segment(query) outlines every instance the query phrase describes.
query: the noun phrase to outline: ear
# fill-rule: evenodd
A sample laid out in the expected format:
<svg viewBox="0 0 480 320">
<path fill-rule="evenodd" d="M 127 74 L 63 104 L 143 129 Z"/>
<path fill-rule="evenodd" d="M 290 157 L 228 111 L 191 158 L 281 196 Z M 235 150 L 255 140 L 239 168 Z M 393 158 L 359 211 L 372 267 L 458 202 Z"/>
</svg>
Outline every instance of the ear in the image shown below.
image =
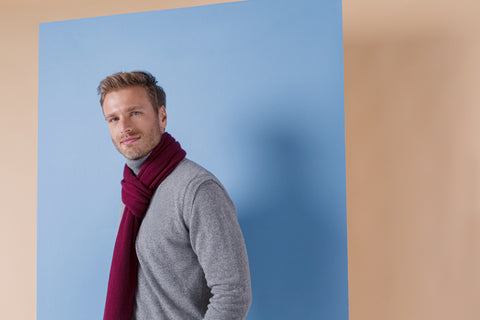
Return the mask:
<svg viewBox="0 0 480 320">
<path fill-rule="evenodd" d="M 158 110 L 159 123 L 160 123 L 161 132 L 164 133 L 167 123 L 167 116 L 166 109 L 164 105 L 162 105 Z"/>
</svg>

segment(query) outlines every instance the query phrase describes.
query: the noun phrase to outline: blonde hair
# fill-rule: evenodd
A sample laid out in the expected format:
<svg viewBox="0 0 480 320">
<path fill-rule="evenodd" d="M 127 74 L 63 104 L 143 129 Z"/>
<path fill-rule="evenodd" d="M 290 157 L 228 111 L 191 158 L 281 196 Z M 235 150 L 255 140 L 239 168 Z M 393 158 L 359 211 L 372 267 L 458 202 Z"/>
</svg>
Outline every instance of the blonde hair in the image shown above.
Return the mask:
<svg viewBox="0 0 480 320">
<path fill-rule="evenodd" d="M 148 72 L 144 71 L 134 71 L 132 72 L 119 72 L 107 77 L 101 81 L 97 89 L 97 92 L 100 96 L 100 103 L 102 107 L 105 97 L 109 92 L 128 87 L 137 86 L 144 88 L 155 111 L 158 113 L 159 108 L 162 106 L 166 107 L 166 96 L 162 87 L 158 86 L 156 78 Z"/>
</svg>

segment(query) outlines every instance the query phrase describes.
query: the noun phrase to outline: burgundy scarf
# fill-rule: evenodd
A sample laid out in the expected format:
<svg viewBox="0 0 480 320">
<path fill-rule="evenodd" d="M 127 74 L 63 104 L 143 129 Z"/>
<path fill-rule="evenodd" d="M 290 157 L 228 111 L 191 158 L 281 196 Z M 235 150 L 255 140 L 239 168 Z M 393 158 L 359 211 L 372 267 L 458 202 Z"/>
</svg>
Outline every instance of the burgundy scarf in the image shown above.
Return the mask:
<svg viewBox="0 0 480 320">
<path fill-rule="evenodd" d="M 133 312 L 134 299 L 137 282 L 138 260 L 135 248 L 136 237 L 142 220 L 149 206 L 151 198 L 159 185 L 175 168 L 181 160 L 185 158 L 186 153 L 171 135 L 164 133 L 159 144 L 153 150 L 146 160 L 137 176 L 132 171 L 126 164 L 124 170 L 124 178 L 122 182 L 122 198 L 125 208 L 119 228 L 114 249 L 105 307 L 104 320 L 131 320 Z"/>
</svg>

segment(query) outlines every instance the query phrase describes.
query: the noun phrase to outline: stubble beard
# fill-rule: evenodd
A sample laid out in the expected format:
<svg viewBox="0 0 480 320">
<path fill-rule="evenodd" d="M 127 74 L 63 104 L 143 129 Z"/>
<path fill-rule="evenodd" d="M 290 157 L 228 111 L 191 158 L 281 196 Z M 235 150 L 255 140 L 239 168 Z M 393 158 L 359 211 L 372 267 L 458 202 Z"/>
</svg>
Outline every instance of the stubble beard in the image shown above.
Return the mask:
<svg viewBox="0 0 480 320">
<path fill-rule="evenodd" d="M 151 132 L 147 135 L 137 132 L 124 135 L 119 138 L 115 140 L 112 138 L 113 143 L 119 152 L 126 158 L 130 160 L 136 160 L 141 158 L 145 156 L 153 150 L 157 146 L 160 141 L 162 133 L 159 128 Z M 121 144 L 121 140 L 131 136 L 136 136 L 139 135 L 140 139 L 131 145 L 125 145 Z"/>
</svg>

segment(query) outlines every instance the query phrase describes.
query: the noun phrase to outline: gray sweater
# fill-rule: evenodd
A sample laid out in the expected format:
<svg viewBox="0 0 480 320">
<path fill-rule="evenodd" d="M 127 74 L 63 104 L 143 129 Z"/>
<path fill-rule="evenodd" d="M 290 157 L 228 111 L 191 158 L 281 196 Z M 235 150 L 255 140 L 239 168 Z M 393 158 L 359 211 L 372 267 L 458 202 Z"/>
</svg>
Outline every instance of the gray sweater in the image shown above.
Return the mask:
<svg viewBox="0 0 480 320">
<path fill-rule="evenodd" d="M 139 231 L 136 242 L 136 251 L 139 259 L 138 282 L 136 291 L 133 320 L 188 320 L 192 319 L 217 320 L 230 320 L 245 319 L 251 303 L 251 291 L 248 261 L 244 240 L 237 219 L 235 207 L 221 183 L 209 172 L 190 160 L 184 159 L 160 185 L 155 192 Z M 147 157 L 137 160 L 128 160 L 127 164 L 137 175 Z M 124 207 L 122 203 L 121 213 Z"/>
</svg>

